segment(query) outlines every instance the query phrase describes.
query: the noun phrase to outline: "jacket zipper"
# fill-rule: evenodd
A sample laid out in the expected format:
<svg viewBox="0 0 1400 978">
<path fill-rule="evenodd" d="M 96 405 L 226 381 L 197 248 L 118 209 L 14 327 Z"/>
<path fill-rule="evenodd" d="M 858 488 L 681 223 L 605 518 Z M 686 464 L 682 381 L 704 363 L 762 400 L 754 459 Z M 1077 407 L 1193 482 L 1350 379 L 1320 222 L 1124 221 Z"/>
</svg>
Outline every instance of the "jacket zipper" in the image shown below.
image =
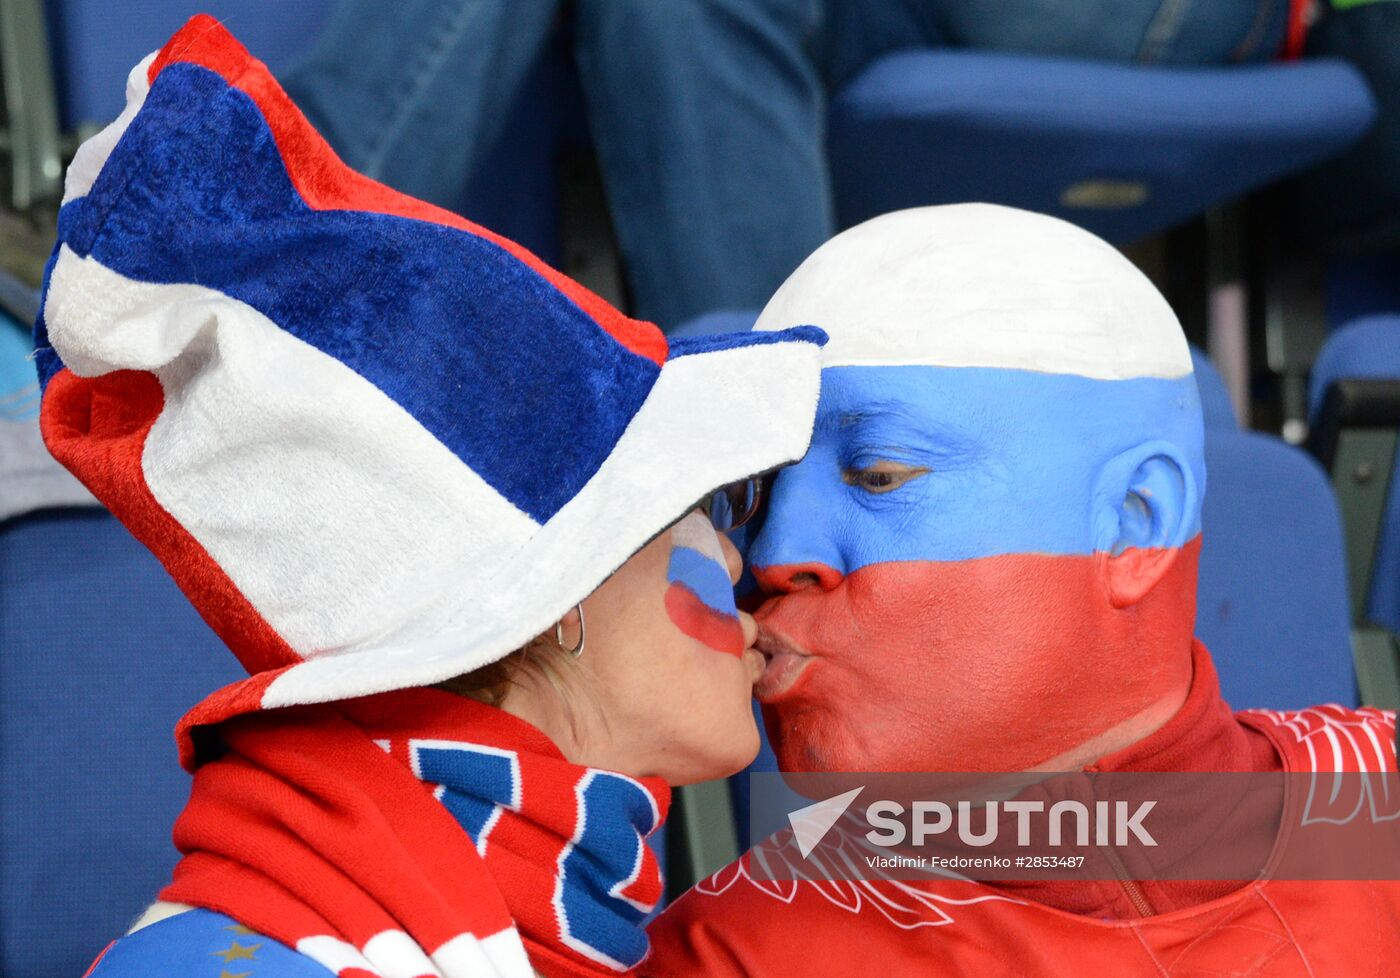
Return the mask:
<svg viewBox="0 0 1400 978">
<path fill-rule="evenodd" d="M 1099 846 L 1100 850 L 1113 869 L 1123 890 L 1138 913 L 1142 918 L 1153 916 L 1155 912 L 1137 882 L 1129 878 L 1127 871 L 1115 850 L 1106 846 Z"/>
</svg>

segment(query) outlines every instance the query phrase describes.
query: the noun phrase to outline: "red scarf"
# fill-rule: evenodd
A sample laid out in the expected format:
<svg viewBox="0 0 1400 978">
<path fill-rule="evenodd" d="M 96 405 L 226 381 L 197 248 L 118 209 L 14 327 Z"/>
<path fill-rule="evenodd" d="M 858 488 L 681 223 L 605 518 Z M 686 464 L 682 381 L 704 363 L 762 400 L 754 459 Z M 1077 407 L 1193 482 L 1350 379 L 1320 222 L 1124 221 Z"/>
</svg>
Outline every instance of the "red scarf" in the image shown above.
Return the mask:
<svg viewBox="0 0 1400 978">
<path fill-rule="evenodd" d="M 663 887 L 655 857 L 643 841 L 665 818 L 670 790 L 658 779 L 641 780 L 569 763 L 539 730 L 503 711 L 440 690 L 414 689 L 332 704 L 292 708 L 238 717 L 214 729 L 223 752 L 197 769 L 189 804 L 175 825 L 175 844 L 185 854 L 161 899 L 213 909 L 318 961 L 341 978 L 418 976 L 530 978 L 533 968 L 550 977 L 615 975 L 635 967 L 649 950 L 641 922 L 659 899 Z"/>
</svg>

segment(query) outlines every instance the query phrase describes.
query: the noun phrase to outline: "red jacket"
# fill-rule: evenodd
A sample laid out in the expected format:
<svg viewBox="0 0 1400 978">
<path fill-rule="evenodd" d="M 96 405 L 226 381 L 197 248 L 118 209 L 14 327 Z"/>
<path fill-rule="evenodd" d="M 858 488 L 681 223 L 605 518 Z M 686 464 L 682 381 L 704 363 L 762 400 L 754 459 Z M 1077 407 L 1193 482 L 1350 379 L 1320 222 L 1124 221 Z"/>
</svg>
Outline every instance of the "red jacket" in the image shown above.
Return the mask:
<svg viewBox="0 0 1400 978">
<path fill-rule="evenodd" d="M 1078 978 L 1085 976 L 1285 976 L 1343 978 L 1400 974 L 1400 882 L 1266 881 L 1247 885 L 1219 884 L 1199 902 L 1177 899 L 1175 909 L 1143 918 L 1100 896 L 1087 901 L 1098 910 L 1073 913 L 1053 891 L 1045 891 L 1059 906 L 1026 898 L 1027 890 L 966 881 L 775 882 L 751 879 L 746 856 L 698 885 L 661 916 L 651 930 L 654 951 L 642 970 L 658 978 L 683 975 L 811 978 L 902 975 L 1031 976 Z M 1294 712 L 1250 711 L 1229 716 L 1211 677 L 1207 711 L 1220 707 L 1224 737 L 1246 747 L 1235 755 L 1260 768 L 1259 747 L 1268 745 L 1288 772 L 1396 770 L 1395 712 L 1324 707 Z M 1168 900 L 1183 890 L 1162 890 Z"/>
</svg>

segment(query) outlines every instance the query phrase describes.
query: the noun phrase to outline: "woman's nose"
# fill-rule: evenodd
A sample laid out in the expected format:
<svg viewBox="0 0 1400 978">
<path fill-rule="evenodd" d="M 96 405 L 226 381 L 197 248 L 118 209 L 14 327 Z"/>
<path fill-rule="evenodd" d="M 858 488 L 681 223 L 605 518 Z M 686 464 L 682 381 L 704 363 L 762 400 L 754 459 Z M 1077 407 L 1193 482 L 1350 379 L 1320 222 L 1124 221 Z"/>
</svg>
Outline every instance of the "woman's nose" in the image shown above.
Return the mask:
<svg viewBox="0 0 1400 978">
<path fill-rule="evenodd" d="M 743 567 L 743 561 L 738 549 L 725 533 L 716 531 L 729 575 L 732 584 L 737 584 L 742 573 Z"/>
</svg>

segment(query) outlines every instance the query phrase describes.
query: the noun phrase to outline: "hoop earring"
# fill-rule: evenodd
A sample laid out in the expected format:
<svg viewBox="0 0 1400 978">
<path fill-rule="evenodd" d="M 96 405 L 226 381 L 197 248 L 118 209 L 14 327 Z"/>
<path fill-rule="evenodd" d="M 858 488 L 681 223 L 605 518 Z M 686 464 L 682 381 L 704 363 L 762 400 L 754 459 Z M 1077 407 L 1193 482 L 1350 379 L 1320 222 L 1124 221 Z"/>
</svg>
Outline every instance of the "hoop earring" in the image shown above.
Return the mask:
<svg viewBox="0 0 1400 978">
<path fill-rule="evenodd" d="M 560 649 L 572 657 L 577 658 L 581 656 L 584 650 L 586 641 L 586 632 L 584 618 L 581 603 L 574 608 L 578 612 L 580 632 L 577 645 L 572 648 L 565 646 L 562 619 L 555 624 L 555 636 L 556 642 Z"/>
</svg>

